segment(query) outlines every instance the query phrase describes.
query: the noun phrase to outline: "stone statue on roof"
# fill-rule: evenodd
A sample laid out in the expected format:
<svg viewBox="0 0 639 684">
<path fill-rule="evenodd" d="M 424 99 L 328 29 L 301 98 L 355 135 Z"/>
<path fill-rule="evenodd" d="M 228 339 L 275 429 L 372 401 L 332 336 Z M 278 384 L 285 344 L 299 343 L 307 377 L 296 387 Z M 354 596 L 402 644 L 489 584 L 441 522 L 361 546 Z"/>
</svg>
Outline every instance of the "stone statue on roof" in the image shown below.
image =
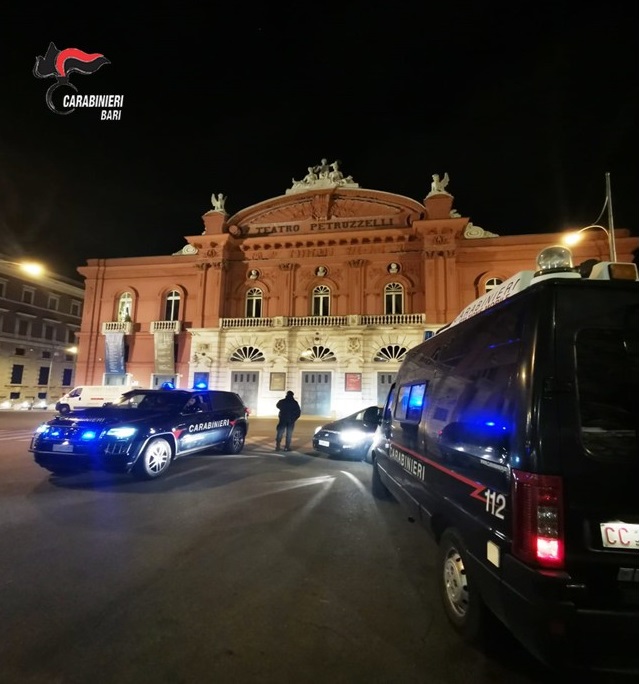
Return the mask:
<svg viewBox="0 0 639 684">
<path fill-rule="evenodd" d="M 431 190 L 429 195 L 440 194 L 449 194 L 445 189 L 449 183 L 449 178 L 448 173 L 445 173 L 443 178 L 440 179 L 440 176 L 437 174 L 433 174 L 432 177 Z"/>
<path fill-rule="evenodd" d="M 355 183 L 352 176 L 345 177 L 339 168 L 341 162 L 337 160 L 329 164 L 325 158 L 322 158 L 319 165 L 307 167 L 308 173 L 300 180 L 292 179 L 292 187 L 286 190 L 286 194 L 308 191 L 312 189 L 319 189 L 339 187 L 344 187 L 357 188 L 360 184 Z"/>
<path fill-rule="evenodd" d="M 214 193 L 211 198 L 212 206 L 213 206 L 213 210 L 218 212 L 225 213 L 225 206 L 226 196 L 219 192 L 217 196 Z"/>
</svg>

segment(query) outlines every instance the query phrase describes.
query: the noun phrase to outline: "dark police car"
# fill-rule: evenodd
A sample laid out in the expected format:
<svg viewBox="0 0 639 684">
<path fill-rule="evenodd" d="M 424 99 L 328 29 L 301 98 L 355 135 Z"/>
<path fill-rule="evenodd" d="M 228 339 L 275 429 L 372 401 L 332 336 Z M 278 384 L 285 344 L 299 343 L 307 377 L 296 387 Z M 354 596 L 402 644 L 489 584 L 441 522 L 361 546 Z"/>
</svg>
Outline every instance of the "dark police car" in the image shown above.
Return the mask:
<svg viewBox="0 0 639 684">
<path fill-rule="evenodd" d="M 58 476 L 86 470 L 102 470 L 129 473 L 140 479 L 153 479 L 162 475 L 176 458 L 216 447 L 227 453 L 236 454 L 242 451 L 248 429 L 248 410 L 239 395 L 225 391 L 155 390 L 139 389 L 127 392 L 115 403 L 58 416 L 37 428 L 29 448 L 38 464 Z"/>
</svg>

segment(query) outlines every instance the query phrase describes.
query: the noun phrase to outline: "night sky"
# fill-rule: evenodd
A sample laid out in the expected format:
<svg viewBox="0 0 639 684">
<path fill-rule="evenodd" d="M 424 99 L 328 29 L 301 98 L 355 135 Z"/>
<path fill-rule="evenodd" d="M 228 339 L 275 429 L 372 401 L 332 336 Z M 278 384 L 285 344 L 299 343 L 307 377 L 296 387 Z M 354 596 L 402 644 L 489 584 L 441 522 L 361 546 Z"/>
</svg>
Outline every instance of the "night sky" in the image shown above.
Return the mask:
<svg viewBox="0 0 639 684">
<path fill-rule="evenodd" d="M 341 161 L 341 170 L 364 187 L 402 194 L 421 201 L 430 189 L 431 174 L 448 172 L 456 209 L 475 224 L 500 235 L 551 232 L 598 222 L 607 226 L 605 174 L 610 173 L 615 226 L 639 235 L 637 101 L 639 56 L 638 3 L 618 0 L 600 4 L 577 2 L 310 2 L 206 5 L 206 9 L 177 16 L 150 5 L 147 17 L 102 6 L 88 13 L 57 5 L 46 17 L 29 6 L 16 16 L 6 9 L 0 36 L 3 72 L 0 118 L 0 252 L 16 258 L 30 255 L 71 278 L 87 259 L 168 254 L 183 248 L 185 235 L 201 234 L 212 193 L 224 192 L 229 213 L 281 194 L 322 158 Z M 51 41 L 60 50 L 71 48 L 104 55 L 110 62 L 91 74 L 70 74 L 78 94 L 124 94 L 121 121 L 100 121 L 100 109 L 79 110 L 63 117 L 48 110 L 44 95 L 55 80 L 34 77 L 36 56 L 44 56 Z"/>
</svg>

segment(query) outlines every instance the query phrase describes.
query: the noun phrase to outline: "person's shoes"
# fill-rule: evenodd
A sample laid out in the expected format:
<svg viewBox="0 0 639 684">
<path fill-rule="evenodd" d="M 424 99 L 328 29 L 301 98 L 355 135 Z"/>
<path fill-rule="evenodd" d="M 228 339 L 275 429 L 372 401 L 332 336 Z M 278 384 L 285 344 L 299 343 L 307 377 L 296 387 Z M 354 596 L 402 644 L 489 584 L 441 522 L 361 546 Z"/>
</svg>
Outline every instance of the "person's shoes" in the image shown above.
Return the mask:
<svg viewBox="0 0 639 684">
<path fill-rule="evenodd" d="M 276 444 L 275 449 L 277 451 L 281 451 L 281 448 L 279 444 Z"/>
<path fill-rule="evenodd" d="M 290 452 L 291 450 L 291 448 L 290 447 L 286 447 L 285 446 L 284 451 Z"/>
</svg>

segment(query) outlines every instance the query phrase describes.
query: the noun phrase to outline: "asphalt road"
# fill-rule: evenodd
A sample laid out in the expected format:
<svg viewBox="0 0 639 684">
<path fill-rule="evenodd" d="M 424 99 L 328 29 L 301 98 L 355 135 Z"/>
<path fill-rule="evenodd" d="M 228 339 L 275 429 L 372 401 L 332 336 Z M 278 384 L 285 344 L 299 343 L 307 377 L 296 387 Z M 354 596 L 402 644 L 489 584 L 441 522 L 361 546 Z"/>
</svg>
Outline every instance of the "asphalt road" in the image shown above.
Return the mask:
<svg viewBox="0 0 639 684">
<path fill-rule="evenodd" d="M 482 652 L 462 643 L 447 623 L 435 588 L 434 546 L 422 530 L 408 522 L 397 503 L 376 501 L 370 494 L 370 466 L 365 463 L 331 460 L 313 453 L 309 444 L 316 420 L 299 421 L 291 454 L 273 451 L 274 420 L 253 419 L 245 451 L 236 457 L 210 453 L 176 462 L 162 480 L 141 483 L 127 477 L 92 473 L 57 479 L 35 465 L 27 451 L 29 434 L 46 414 L 8 412 L 0 415 L 0 684 L 257 683 L 522 684 L 563 680 L 548 673 L 505 633 L 494 652 Z"/>
</svg>

